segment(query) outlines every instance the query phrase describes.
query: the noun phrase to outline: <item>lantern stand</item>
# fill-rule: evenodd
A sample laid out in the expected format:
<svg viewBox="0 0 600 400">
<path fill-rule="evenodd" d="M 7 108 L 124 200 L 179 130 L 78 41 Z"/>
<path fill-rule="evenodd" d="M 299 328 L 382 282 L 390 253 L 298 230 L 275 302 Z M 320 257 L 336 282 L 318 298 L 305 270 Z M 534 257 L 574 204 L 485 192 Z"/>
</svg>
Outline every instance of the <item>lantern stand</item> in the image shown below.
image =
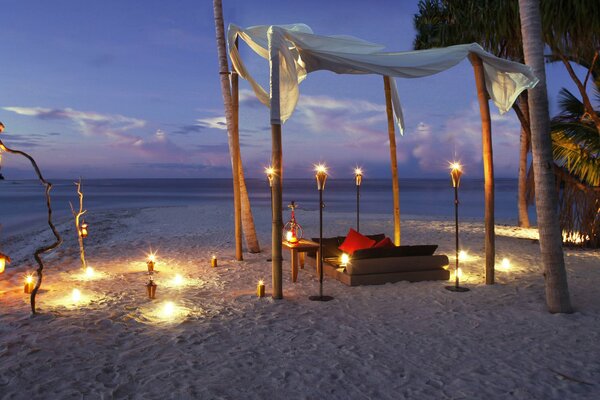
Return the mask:
<svg viewBox="0 0 600 400">
<path fill-rule="evenodd" d="M 289 221 L 284 225 L 283 230 L 285 239 L 288 243 L 295 244 L 299 242 L 303 237 L 304 234 L 302 226 L 296 221 L 295 214 L 295 210 L 297 206 L 294 200 L 288 206 L 291 210 L 291 216 Z"/>
<path fill-rule="evenodd" d="M 362 171 L 360 168 L 356 168 L 354 172 L 355 172 L 356 195 L 356 232 L 360 232 L 359 217 L 359 213 L 360 207 L 359 209 L 360 197 L 360 188 L 362 181 Z"/>
<path fill-rule="evenodd" d="M 5 146 L 1 139 L 0 142 L 0 150 L 6 152 L 23 156 L 29 160 L 38 177 L 39 181 L 45 186 L 45 194 L 47 211 L 47 222 L 54 236 L 55 240 L 53 243 L 37 248 L 34 253 L 34 258 L 39 267 L 36 271 L 37 277 L 36 283 L 30 295 L 30 303 L 32 314 L 36 314 L 36 310 L 35 299 L 42 282 L 44 265 L 40 255 L 48 252 L 56 248 L 61 245 L 62 239 L 52 221 L 52 214 L 50 190 L 52 189 L 52 184 L 45 180 L 35 160 L 28 154 L 22 151 L 11 149 Z M 0 121 L 0 134 L 5 130 L 5 125 Z"/>
<path fill-rule="evenodd" d="M 460 184 L 460 180 L 462 173 L 461 167 L 459 163 L 455 162 L 451 164 L 451 174 L 452 184 L 454 188 L 455 219 L 455 285 L 451 286 L 446 286 L 445 289 L 455 292 L 466 292 L 470 290 L 469 288 L 459 286 L 459 236 L 458 213 L 458 207 L 459 203 L 458 196 L 458 188 Z"/>
<path fill-rule="evenodd" d="M 315 169 L 316 171 L 316 177 L 319 194 L 319 220 L 320 224 L 319 229 L 319 257 L 316 264 L 320 265 L 319 284 L 319 295 L 314 295 L 309 297 L 309 300 L 314 301 L 330 301 L 334 299 L 332 296 L 323 296 L 323 269 L 324 269 L 322 240 L 323 240 L 323 209 L 325 206 L 323 202 L 323 192 L 327 176 L 325 165 L 317 165 Z"/>
</svg>

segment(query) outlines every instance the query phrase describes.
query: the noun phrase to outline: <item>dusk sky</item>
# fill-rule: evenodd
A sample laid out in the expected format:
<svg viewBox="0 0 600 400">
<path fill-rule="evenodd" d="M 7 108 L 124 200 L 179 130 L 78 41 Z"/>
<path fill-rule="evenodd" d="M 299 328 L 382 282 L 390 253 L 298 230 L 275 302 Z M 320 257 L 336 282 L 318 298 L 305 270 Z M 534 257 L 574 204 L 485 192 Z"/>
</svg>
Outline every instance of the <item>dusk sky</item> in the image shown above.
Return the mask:
<svg viewBox="0 0 600 400">
<path fill-rule="evenodd" d="M 218 72 L 212 0 L 150 1 L 2 0 L 3 17 L 0 29 L 0 120 L 7 126 L 2 138 L 7 146 L 32 153 L 48 178 L 108 178 L 165 177 L 180 178 L 231 177 L 230 164 Z M 389 153 L 382 76 L 337 75 L 329 72 L 312 73 L 300 86 L 300 101 L 294 114 L 283 127 L 284 170 L 287 177 L 312 177 L 311 164 L 324 160 L 331 168 L 332 178 L 350 177 L 355 164 L 366 168 L 365 177 L 389 177 Z M 405 136 L 397 138 L 400 178 L 439 176 L 447 172 L 447 161 L 458 158 L 466 165 L 466 177 L 482 176 L 480 120 L 472 69 L 467 60 L 455 68 L 429 78 L 397 80 L 406 122 Z M 347 34 L 384 45 L 391 51 L 411 50 L 415 34 L 411 22 L 419 1 L 310 1 L 298 2 L 263 0 L 223 0 L 225 22 L 244 26 L 305 22 L 318 34 Z M 243 163 L 248 177 L 263 177 L 263 168 L 269 163 L 271 147 L 268 109 L 256 100 L 248 84 L 241 79 L 240 125 Z M 493 133 L 496 174 L 500 177 L 516 177 L 520 126 L 512 111 L 501 117 L 492 103 Z M 30 166 L 18 156 L 4 155 L 1 168 L 7 179 L 34 178 Z M 574 88 L 562 66 L 547 66 L 552 114 L 556 111 L 556 94 L 561 87 Z M 242 54 L 253 73 L 268 87 L 268 63 L 242 45 Z"/>
</svg>

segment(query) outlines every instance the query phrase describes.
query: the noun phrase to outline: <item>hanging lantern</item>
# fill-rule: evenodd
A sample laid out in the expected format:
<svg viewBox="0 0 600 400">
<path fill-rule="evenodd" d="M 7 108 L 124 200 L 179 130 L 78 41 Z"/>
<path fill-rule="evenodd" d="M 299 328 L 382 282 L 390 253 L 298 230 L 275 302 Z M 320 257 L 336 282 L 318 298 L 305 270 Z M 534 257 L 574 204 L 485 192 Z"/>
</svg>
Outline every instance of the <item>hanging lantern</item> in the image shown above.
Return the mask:
<svg viewBox="0 0 600 400">
<path fill-rule="evenodd" d="M 82 238 L 86 238 L 88 235 L 88 224 L 84 221 L 83 220 L 80 226 L 80 234 Z"/>
<path fill-rule="evenodd" d="M 5 270 L 6 264 L 10 263 L 11 261 L 10 257 L 2 253 L 0 253 L 0 274 L 4 272 Z"/>
<path fill-rule="evenodd" d="M 297 207 L 296 203 L 293 201 L 288 206 L 291 210 L 291 216 L 290 220 L 284 225 L 283 232 L 285 238 L 287 242 L 292 243 L 296 243 L 303 238 L 303 229 L 300 224 L 297 223 L 295 216 L 295 210 Z"/>
<path fill-rule="evenodd" d="M 29 274 L 30 275 L 27 275 L 25 279 L 24 292 L 26 294 L 31 294 L 34 288 L 35 284 L 34 285 L 33 275 Z"/>
</svg>

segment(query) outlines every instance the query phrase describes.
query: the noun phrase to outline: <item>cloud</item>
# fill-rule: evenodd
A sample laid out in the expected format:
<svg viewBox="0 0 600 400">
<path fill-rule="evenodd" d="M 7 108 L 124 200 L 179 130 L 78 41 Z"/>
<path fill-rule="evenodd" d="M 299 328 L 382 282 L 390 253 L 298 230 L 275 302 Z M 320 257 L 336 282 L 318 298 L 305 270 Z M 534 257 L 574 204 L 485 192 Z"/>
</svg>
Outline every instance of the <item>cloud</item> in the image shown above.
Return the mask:
<svg viewBox="0 0 600 400">
<path fill-rule="evenodd" d="M 200 133 L 203 129 L 204 131 L 205 127 L 197 124 L 193 124 L 195 125 L 185 125 L 181 126 L 176 130 L 172 133 L 182 135 L 187 135 L 191 133 Z"/>
<path fill-rule="evenodd" d="M 212 117 L 197 119 L 198 126 L 204 128 L 226 130 L 227 128 L 225 116 L 220 116 L 216 117 Z"/>
<path fill-rule="evenodd" d="M 44 120 L 67 120 L 73 122 L 81 133 L 88 135 L 102 135 L 121 142 L 130 143 L 136 142 L 139 138 L 124 133 L 130 130 L 142 128 L 146 125 L 146 121 L 140 119 L 124 116 L 117 114 L 103 114 L 95 112 L 80 111 L 69 108 L 61 109 L 55 109 L 36 107 L 3 107 L 4 110 L 13 112 L 20 115 L 29 116 Z"/>
</svg>

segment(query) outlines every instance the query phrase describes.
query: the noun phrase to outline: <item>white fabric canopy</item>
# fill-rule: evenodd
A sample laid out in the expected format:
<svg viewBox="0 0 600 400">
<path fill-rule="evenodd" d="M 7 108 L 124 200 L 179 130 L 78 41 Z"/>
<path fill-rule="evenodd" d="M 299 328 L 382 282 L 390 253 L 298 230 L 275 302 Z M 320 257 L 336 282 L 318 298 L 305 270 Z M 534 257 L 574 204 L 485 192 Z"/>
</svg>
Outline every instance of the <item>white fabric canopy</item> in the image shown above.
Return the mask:
<svg viewBox="0 0 600 400">
<path fill-rule="evenodd" d="M 299 24 L 276 26 L 256 26 L 243 29 L 231 23 L 228 30 L 229 54 L 236 72 L 250 83 L 258 99 L 265 105 L 270 106 L 270 96 L 263 87 L 255 81 L 246 68 L 234 43 L 237 37 L 244 41 L 261 57 L 269 60 L 269 45 L 279 53 L 279 86 L 280 106 L 279 110 L 271 110 L 271 123 L 283 123 L 292 115 L 299 97 L 299 83 L 306 78 L 308 73 L 320 70 L 327 70 L 340 74 L 376 74 L 393 77 L 416 78 L 436 74 L 454 66 L 473 53 L 483 60 L 487 92 L 502 114 L 508 111 L 521 92 L 534 87 L 538 81 L 529 66 L 492 56 L 476 43 L 426 50 L 399 52 L 382 52 L 384 46 L 368 42 L 349 36 L 323 36 L 313 34 L 311 28 L 304 24 Z M 392 85 L 392 102 L 396 120 L 403 132 L 403 120 L 399 97 L 395 83 Z"/>
</svg>

